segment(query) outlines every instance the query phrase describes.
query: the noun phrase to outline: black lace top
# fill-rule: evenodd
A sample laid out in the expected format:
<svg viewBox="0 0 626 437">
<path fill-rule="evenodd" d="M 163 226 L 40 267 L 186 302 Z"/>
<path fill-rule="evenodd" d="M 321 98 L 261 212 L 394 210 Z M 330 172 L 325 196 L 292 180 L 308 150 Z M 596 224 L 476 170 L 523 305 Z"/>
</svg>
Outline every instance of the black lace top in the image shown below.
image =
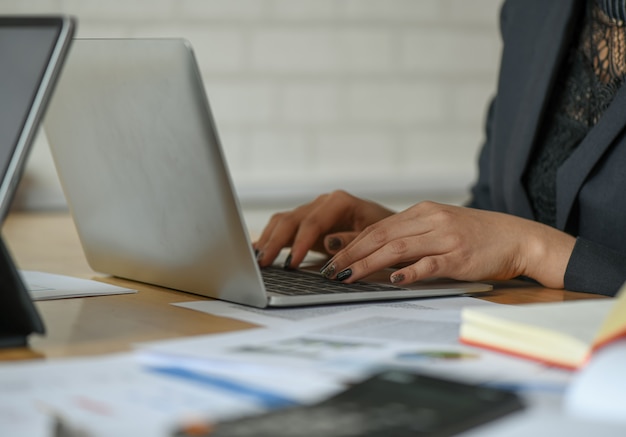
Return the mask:
<svg viewBox="0 0 626 437">
<path fill-rule="evenodd" d="M 537 220 L 555 227 L 556 215 L 556 173 L 559 166 L 567 159 L 597 122 L 611 102 L 615 94 L 624 81 L 626 74 L 626 0 L 588 0 L 581 22 L 582 31 L 575 40 L 555 85 L 536 145 L 524 178 L 524 182 Z"/>
</svg>

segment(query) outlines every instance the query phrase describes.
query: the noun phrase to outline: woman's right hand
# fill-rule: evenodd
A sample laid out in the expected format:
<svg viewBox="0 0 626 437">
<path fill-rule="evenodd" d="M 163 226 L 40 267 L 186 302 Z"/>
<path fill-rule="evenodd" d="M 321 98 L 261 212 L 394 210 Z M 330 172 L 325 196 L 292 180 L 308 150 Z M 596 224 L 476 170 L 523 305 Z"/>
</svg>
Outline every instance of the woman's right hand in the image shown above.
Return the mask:
<svg viewBox="0 0 626 437">
<path fill-rule="evenodd" d="M 257 259 L 261 267 L 271 265 L 283 248 L 291 247 L 291 252 L 284 267 L 298 267 L 310 249 L 331 255 L 336 253 L 343 248 L 368 226 L 394 214 L 394 212 L 376 203 L 355 197 L 344 191 L 339 190 L 319 196 L 313 201 L 298 207 L 291 211 L 277 213 L 273 215 L 263 231 L 260 237 L 253 245 L 258 254 Z"/>
</svg>

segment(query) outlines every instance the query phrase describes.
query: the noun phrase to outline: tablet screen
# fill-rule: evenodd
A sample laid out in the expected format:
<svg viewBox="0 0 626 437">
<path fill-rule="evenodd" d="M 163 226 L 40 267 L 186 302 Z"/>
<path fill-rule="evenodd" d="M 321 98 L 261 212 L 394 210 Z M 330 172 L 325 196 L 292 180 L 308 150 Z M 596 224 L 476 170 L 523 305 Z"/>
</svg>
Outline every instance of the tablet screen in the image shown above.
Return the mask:
<svg viewBox="0 0 626 437">
<path fill-rule="evenodd" d="M 18 183 L 25 156 L 34 138 L 44 109 L 60 65 L 60 61 L 65 53 L 73 27 L 65 17 L 0 17 L 0 96 L 0 173 L 3 177 L 0 186 L 0 220 L 6 215 L 15 187 Z"/>
</svg>

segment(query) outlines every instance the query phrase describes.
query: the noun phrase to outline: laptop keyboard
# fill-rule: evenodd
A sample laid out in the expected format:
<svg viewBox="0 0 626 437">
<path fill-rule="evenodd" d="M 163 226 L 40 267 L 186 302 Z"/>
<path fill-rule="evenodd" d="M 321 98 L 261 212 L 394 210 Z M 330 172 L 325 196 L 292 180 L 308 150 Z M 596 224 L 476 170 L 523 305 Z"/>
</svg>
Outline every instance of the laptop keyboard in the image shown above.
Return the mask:
<svg viewBox="0 0 626 437">
<path fill-rule="evenodd" d="M 267 291 L 279 294 L 295 296 L 299 295 L 322 294 L 350 293 L 357 292 L 368 292 L 396 290 L 400 288 L 389 285 L 358 282 L 348 284 L 328 279 L 314 273 L 298 270 L 291 270 L 278 267 L 268 267 L 261 270 L 263 278 Z"/>
</svg>

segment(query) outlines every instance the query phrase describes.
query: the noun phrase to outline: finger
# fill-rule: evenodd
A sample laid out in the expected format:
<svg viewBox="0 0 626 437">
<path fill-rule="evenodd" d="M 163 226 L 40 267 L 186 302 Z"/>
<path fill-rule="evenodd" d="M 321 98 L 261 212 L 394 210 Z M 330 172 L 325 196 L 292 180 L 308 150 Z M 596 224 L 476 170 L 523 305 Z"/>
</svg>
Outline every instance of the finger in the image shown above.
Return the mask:
<svg viewBox="0 0 626 437">
<path fill-rule="evenodd" d="M 375 227 L 379 227 L 378 223 L 367 228 L 356 236 L 346 247 L 335 254 L 321 269 L 320 273 L 327 278 L 332 279 L 336 278 L 343 281 L 350 282 L 354 281 L 356 277 L 361 277 L 373 267 L 368 265 L 369 261 L 365 259 L 379 249 L 380 245 L 371 245 L 367 243 L 367 239 L 363 237 L 363 234 Z M 355 264 L 361 260 L 360 268 L 356 268 Z M 374 263 L 377 267 L 380 263 Z M 342 276 L 337 277 L 340 272 Z"/>
<path fill-rule="evenodd" d="M 271 265 L 283 248 L 291 246 L 292 250 L 285 263 L 285 267 L 294 267 L 299 265 L 308 251 L 315 246 L 319 236 L 308 236 L 306 228 L 306 222 L 316 223 L 325 218 L 324 211 L 326 200 L 332 195 L 322 194 L 310 203 L 302 205 L 292 211 L 274 214 L 255 247 L 258 254 L 257 260 L 261 266 Z M 320 241 L 319 248 L 323 248 Z M 301 231 L 303 224 L 305 229 Z"/>
<path fill-rule="evenodd" d="M 297 231 L 297 220 L 292 213 L 277 213 L 271 219 L 254 247 L 257 253 L 257 260 L 260 266 L 265 266 L 270 265 L 275 259 L 283 248 L 290 246 Z"/>
<path fill-rule="evenodd" d="M 345 247 L 359 235 L 359 232 L 340 232 L 338 233 L 328 234 L 324 239 L 324 245 L 325 249 L 329 254 L 333 255 L 335 254 Z"/>
<path fill-rule="evenodd" d="M 296 267 L 302 262 L 308 251 L 317 246 L 321 250 L 326 250 L 324 245 L 320 244 L 327 233 L 332 231 L 338 227 L 346 226 L 344 222 L 348 210 L 353 206 L 340 196 L 327 196 L 324 200 L 318 203 L 313 209 L 301 222 L 299 226 L 291 248 L 291 259 L 290 267 Z"/>
<path fill-rule="evenodd" d="M 374 240 L 383 244 L 391 239 L 409 235 L 412 233 L 417 235 L 433 229 L 433 223 L 436 223 L 436 218 L 437 214 L 444 210 L 446 206 L 430 201 L 423 201 L 399 213 L 393 213 L 365 228 L 361 234 L 353 241 L 354 244 L 358 243 L 363 239 L 369 238 Z M 389 234 L 386 233 L 386 227 L 392 230 Z"/>
<path fill-rule="evenodd" d="M 359 246 L 365 244 L 366 239 L 362 240 L 362 243 L 354 248 L 348 248 L 333 258 L 332 268 L 334 268 L 335 277 L 339 276 L 343 270 L 350 268 L 349 281 L 345 275 L 346 282 L 353 282 L 385 268 L 401 265 L 405 266 L 414 264 L 418 260 L 430 257 L 440 257 L 433 259 L 437 260 L 444 256 L 447 261 L 456 259 L 452 253 L 458 240 L 453 236 L 443 235 L 435 230 L 429 230 L 419 235 L 411 235 L 394 239 L 348 264 L 342 256 L 351 250 L 357 250 Z M 423 264 L 422 271 L 429 266 L 427 258 Z M 427 273 L 422 273 L 422 277 L 431 277 Z M 396 278 L 398 281 L 405 278 Z M 410 280 L 417 280 L 415 277 Z"/>
<path fill-rule="evenodd" d="M 274 214 L 269 220 L 265 226 L 257 240 L 253 242 L 253 246 L 255 249 L 259 249 L 263 247 L 267 242 L 272 234 L 276 226 L 279 219 L 278 214 Z"/>
<path fill-rule="evenodd" d="M 309 250 L 313 249 L 325 252 L 323 238 L 327 233 L 352 230 L 360 230 L 369 223 L 379 220 L 392 212 L 380 206 L 355 197 L 341 190 L 320 196 L 312 202 L 288 213 L 279 214 L 271 220 L 255 247 L 260 253 L 259 264 L 263 266 L 272 262 L 283 247 L 291 245 L 291 253 L 286 266 L 295 267 L 301 263 Z"/>
<path fill-rule="evenodd" d="M 446 262 L 444 256 L 427 256 L 421 258 L 416 262 L 406 267 L 397 270 L 389 276 L 392 284 L 399 285 L 407 285 L 422 280 L 444 276 L 449 277 L 452 276 L 444 274 Z"/>
<path fill-rule="evenodd" d="M 413 262 L 429 252 L 424 250 L 427 249 L 418 242 L 424 239 L 418 236 L 413 236 L 393 240 L 364 257 L 353 262 L 346 268 L 350 270 L 349 280 L 347 274 L 342 275 L 342 271 L 346 270 L 335 257 L 335 263 L 334 267 L 338 273 L 336 278 L 343 278 L 347 282 L 352 282 L 363 278 L 375 272 L 401 263 L 405 263 L 409 260 Z"/>
<path fill-rule="evenodd" d="M 369 251 L 376 250 L 394 239 L 401 238 L 409 235 L 422 233 L 418 222 L 401 213 L 386 218 L 365 228 L 345 249 L 349 250 L 345 253 L 350 253 L 358 259 L 367 255 Z"/>
<path fill-rule="evenodd" d="M 418 242 L 420 238 L 429 234 L 432 230 L 429 225 L 406 215 L 398 214 L 368 227 L 351 242 L 347 247 L 336 254 L 334 258 L 335 266 L 338 271 L 350 265 L 362 265 L 356 270 L 365 274 L 373 273 L 376 267 L 385 268 L 400 262 L 415 260 L 417 256 L 423 256 L 426 249 Z"/>
</svg>

